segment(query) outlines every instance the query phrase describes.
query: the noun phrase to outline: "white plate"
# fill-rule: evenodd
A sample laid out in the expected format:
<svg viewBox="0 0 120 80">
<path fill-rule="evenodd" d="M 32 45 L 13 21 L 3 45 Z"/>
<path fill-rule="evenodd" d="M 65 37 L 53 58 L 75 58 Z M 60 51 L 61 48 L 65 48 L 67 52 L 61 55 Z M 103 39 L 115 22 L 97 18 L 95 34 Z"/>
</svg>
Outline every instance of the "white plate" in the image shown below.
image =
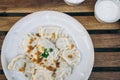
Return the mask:
<svg viewBox="0 0 120 80">
<path fill-rule="evenodd" d="M 75 69 L 73 72 L 73 73 L 69 78 L 68 80 L 87 80 L 89 77 L 93 67 L 94 59 L 94 50 L 92 42 L 90 38 L 90 37 L 87 32 L 84 28 L 78 21 L 71 17 L 63 13 L 62 13 L 55 11 L 41 11 L 33 13 L 29 15 L 28 15 L 20 20 L 11 28 L 6 37 L 3 44 L 2 48 L 2 52 L 1 56 L 3 69 L 6 76 L 8 80 L 26 80 L 23 75 L 22 73 L 18 72 L 11 71 L 7 69 L 7 66 L 11 60 L 13 58 L 19 54 L 21 54 L 20 51 L 19 47 L 20 41 L 26 33 L 32 32 L 36 29 L 37 30 L 39 26 L 53 25 L 65 28 L 67 31 L 72 37 L 76 44 L 76 45 L 80 52 L 81 58 L 81 60 L 79 64 Z"/>
</svg>

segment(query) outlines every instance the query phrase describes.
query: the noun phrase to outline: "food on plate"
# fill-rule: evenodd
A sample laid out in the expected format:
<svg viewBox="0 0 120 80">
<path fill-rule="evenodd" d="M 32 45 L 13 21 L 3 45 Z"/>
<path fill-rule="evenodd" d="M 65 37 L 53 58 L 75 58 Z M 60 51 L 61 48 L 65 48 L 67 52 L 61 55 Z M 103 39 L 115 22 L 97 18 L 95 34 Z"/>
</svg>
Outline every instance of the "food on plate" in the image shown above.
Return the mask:
<svg viewBox="0 0 120 80">
<path fill-rule="evenodd" d="M 8 69 L 14 71 L 21 72 L 25 74 L 29 74 L 31 75 L 31 79 L 29 80 L 65 80 L 69 78 L 69 77 L 72 73 L 74 69 L 78 64 L 80 60 L 80 54 L 76 46 L 74 41 L 73 41 L 71 36 L 68 34 L 66 30 L 60 27 L 40 27 L 39 31 L 35 33 L 30 33 L 25 36 L 21 41 L 20 48 L 22 52 L 21 55 L 19 55 L 12 59 L 10 63 L 8 65 Z"/>
</svg>

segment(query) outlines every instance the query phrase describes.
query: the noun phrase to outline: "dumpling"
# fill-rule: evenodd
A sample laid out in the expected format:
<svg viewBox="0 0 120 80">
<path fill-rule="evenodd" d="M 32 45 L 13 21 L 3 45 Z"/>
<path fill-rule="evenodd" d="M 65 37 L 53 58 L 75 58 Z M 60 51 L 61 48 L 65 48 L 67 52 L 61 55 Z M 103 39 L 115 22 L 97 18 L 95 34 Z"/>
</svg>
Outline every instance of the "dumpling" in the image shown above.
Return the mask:
<svg viewBox="0 0 120 80">
<path fill-rule="evenodd" d="M 24 55 L 20 55 L 16 57 L 9 63 L 8 68 L 9 70 L 20 71 L 20 72 L 33 73 L 34 71 L 34 64 L 30 61 L 28 57 Z"/>
<path fill-rule="evenodd" d="M 51 26 L 53 27 L 41 27 L 39 31 L 39 33 L 41 36 L 42 37 L 46 38 L 52 41 L 52 42 L 56 42 L 55 41 L 58 37 L 58 35 L 62 29 L 63 28 L 57 27 Z"/>
<path fill-rule="evenodd" d="M 49 49 L 47 50 L 52 49 L 53 51 L 48 55 L 51 57 L 55 56 L 56 57 L 57 57 L 58 49 L 54 47 L 56 46 L 49 40 L 44 38 L 41 38 L 38 42 L 37 46 L 39 51 L 41 52 L 43 49 L 44 48 Z"/>
<path fill-rule="evenodd" d="M 35 34 L 29 34 L 25 36 L 21 42 L 21 43 L 20 47 L 23 53 L 29 52 L 30 50 L 31 49 L 36 45 L 40 37 L 39 37 Z"/>
<path fill-rule="evenodd" d="M 58 38 L 69 38 L 70 37 L 66 30 L 62 29 L 60 31 L 59 29 Z"/>
<path fill-rule="evenodd" d="M 58 49 L 63 50 L 61 49 L 66 49 L 70 48 L 71 44 L 70 40 L 67 38 L 59 38 L 57 39 L 55 44 Z"/>
<path fill-rule="evenodd" d="M 79 54 L 78 50 L 74 49 L 71 50 L 69 49 L 65 50 L 63 50 L 60 55 L 60 57 L 62 57 L 69 65 L 73 67 L 77 65 L 79 63 L 80 59 L 80 52 Z"/>
<path fill-rule="evenodd" d="M 59 27 L 41 27 L 39 33 L 42 37 L 48 38 L 57 38 L 57 35 L 60 29 Z M 54 32 L 56 36 L 54 37 L 52 35 Z"/>
<path fill-rule="evenodd" d="M 31 80 L 53 80 L 52 73 L 51 71 L 43 69 L 39 69 L 35 70 L 35 71 L 32 75 L 32 76 Z"/>
<path fill-rule="evenodd" d="M 66 63 L 66 61 L 61 58 L 60 57 L 59 63 L 60 61 L 60 67 L 58 68 L 57 69 L 55 73 L 56 73 L 56 77 L 55 80 L 65 80 L 71 75 L 72 71 L 72 67 L 70 66 L 68 66 L 70 65 Z"/>
</svg>

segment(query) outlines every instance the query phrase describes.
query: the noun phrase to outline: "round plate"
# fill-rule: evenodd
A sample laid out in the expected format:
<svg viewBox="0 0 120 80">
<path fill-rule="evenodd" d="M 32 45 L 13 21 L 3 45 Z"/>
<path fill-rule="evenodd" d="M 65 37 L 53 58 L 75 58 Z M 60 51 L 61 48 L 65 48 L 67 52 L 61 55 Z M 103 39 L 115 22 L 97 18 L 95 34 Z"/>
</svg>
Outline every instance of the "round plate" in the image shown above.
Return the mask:
<svg viewBox="0 0 120 80">
<path fill-rule="evenodd" d="M 8 80 L 28 80 L 30 79 L 25 79 L 24 75 L 22 73 L 13 71 L 7 69 L 7 67 L 10 61 L 19 54 L 23 54 L 20 52 L 19 45 L 21 40 L 24 36 L 25 35 L 36 30 L 41 26 L 57 26 L 62 27 L 67 30 L 67 31 L 71 36 L 75 42 L 76 45 L 80 53 L 81 57 L 80 63 L 78 65 L 74 70 L 72 75 L 70 76 L 68 80 L 87 80 L 89 77 L 93 67 L 94 59 L 94 50 L 92 42 L 90 38 L 90 37 L 85 29 L 78 21 L 71 17 L 63 13 L 55 11 L 41 11 L 33 13 L 29 15 L 28 15 L 20 20 L 11 28 L 6 37 L 3 43 L 2 49 L 2 53 L 1 56 L 3 69 L 6 76 Z"/>
</svg>

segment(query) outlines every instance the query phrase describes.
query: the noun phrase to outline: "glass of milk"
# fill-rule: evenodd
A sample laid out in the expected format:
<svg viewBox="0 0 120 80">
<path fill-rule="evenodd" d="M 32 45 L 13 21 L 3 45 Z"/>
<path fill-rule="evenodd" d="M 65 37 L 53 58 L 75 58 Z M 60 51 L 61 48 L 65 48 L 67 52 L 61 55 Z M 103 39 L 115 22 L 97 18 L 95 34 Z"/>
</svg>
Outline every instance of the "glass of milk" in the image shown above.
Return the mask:
<svg viewBox="0 0 120 80">
<path fill-rule="evenodd" d="M 63 0 L 69 5 L 75 6 L 78 5 L 86 0 Z"/>
<path fill-rule="evenodd" d="M 95 16 L 97 20 L 101 22 L 112 23 L 118 21 L 120 18 L 120 0 L 97 0 L 96 4 L 95 5 Z"/>
</svg>

